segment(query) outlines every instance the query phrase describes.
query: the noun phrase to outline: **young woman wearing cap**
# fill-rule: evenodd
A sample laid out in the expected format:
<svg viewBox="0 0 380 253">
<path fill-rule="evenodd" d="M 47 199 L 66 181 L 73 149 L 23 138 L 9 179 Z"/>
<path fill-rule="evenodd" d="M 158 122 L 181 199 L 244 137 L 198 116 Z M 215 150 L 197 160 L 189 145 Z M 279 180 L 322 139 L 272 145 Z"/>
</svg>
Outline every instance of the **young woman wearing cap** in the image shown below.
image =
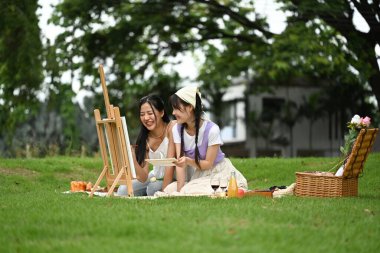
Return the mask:
<svg viewBox="0 0 380 253">
<path fill-rule="evenodd" d="M 247 189 L 247 182 L 243 175 L 239 172 L 225 156 L 220 147 L 223 143 L 221 139 L 219 126 L 204 117 L 202 108 L 201 95 L 197 88 L 188 86 L 179 90 L 170 97 L 171 104 L 173 108 L 173 113 L 177 121 L 172 129 L 173 139 L 173 144 L 175 147 L 177 159 L 176 168 L 176 174 L 177 182 L 171 184 L 165 191 L 169 192 L 176 183 L 176 191 L 187 194 L 197 193 L 198 194 L 207 194 L 212 192 L 210 185 L 210 179 L 213 175 L 226 177 L 230 176 L 233 170 L 236 174 L 237 183 L 239 188 Z M 189 182 L 185 184 L 187 170 L 194 170 L 194 173 Z"/>
</svg>

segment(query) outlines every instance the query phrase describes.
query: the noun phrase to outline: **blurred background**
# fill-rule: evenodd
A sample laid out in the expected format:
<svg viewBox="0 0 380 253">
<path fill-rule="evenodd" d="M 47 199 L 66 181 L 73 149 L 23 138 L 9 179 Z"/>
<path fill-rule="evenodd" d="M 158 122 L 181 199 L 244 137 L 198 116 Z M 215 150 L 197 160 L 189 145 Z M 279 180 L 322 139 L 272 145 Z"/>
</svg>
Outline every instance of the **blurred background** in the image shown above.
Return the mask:
<svg viewBox="0 0 380 253">
<path fill-rule="evenodd" d="M 149 93 L 157 93 L 166 101 L 167 111 L 172 112 L 167 98 L 183 85 L 198 85 L 203 95 L 207 115 L 220 126 L 224 143 L 223 150 L 228 156 L 243 157 L 277 156 L 282 157 L 311 156 L 337 156 L 347 129 L 347 124 L 355 114 L 372 117 L 372 126 L 378 127 L 380 120 L 380 1 L 260 0 L 138 0 L 134 1 L 108 0 L 101 1 L 87 0 L 19 0 L 2 2 L 0 16 L 0 157 L 39 157 L 59 155 L 97 156 L 99 148 L 93 113 L 94 109 L 100 109 L 105 117 L 104 101 L 98 71 L 98 65 L 103 63 L 111 105 L 118 106 L 127 119 L 131 142 L 135 141 L 139 126 L 138 100 Z M 374 149 L 380 151 L 379 137 Z"/>
</svg>

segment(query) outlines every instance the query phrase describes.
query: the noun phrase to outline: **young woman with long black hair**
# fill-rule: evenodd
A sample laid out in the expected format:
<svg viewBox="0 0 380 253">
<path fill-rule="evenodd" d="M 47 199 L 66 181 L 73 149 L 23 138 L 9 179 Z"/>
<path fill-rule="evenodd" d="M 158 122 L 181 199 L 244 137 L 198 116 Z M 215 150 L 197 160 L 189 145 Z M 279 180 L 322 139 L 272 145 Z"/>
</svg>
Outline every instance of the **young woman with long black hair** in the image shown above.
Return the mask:
<svg viewBox="0 0 380 253">
<path fill-rule="evenodd" d="M 159 166 L 153 166 L 153 170 L 149 171 L 149 164 L 144 160 L 148 158 L 153 159 L 162 158 L 166 158 L 168 154 L 169 140 L 173 139 L 169 137 L 174 122 L 170 121 L 169 117 L 165 110 L 163 101 L 158 95 L 152 94 L 139 99 L 139 114 L 141 124 L 135 147 L 132 150 L 136 172 L 136 178 L 133 182 L 134 196 L 154 195 L 155 191 L 160 191 L 173 179 L 171 173 L 164 181 L 165 167 Z M 118 194 L 121 195 L 126 192 L 126 186 L 119 186 Z M 174 156 L 174 150 L 170 152 L 170 156 Z"/>
</svg>

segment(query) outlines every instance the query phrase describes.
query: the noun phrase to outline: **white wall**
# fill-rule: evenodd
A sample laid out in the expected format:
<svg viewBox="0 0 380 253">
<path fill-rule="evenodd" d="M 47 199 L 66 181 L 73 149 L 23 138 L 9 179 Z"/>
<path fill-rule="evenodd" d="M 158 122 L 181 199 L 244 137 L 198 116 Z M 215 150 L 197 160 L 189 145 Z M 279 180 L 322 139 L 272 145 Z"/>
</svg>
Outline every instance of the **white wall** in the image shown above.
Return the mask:
<svg viewBox="0 0 380 253">
<path fill-rule="evenodd" d="M 335 129 L 333 129 L 333 139 L 329 141 L 329 122 L 327 118 L 323 118 L 315 121 L 312 128 L 312 146 L 313 150 L 318 150 L 322 151 L 324 155 L 331 156 L 339 155 L 339 147 L 342 143 L 340 130 L 338 130 L 337 138 L 335 138 Z M 250 95 L 249 97 L 250 109 L 260 114 L 263 110 L 263 98 L 282 98 L 286 100 L 288 99 L 294 101 L 299 107 L 303 102 L 303 97 L 307 97 L 318 90 L 317 88 L 304 87 L 298 86 L 300 87 L 282 88 L 278 88 L 274 94 L 266 93 L 255 95 Z M 308 119 L 303 118 L 297 122 L 293 129 L 293 154 L 296 155 L 298 151 L 305 150 L 309 150 L 309 133 L 310 127 Z M 265 149 L 265 142 L 261 139 L 255 139 L 248 144 L 253 147 L 255 154 L 258 149 Z M 284 147 L 273 145 L 270 148 L 281 150 L 283 156 L 287 157 L 291 156 L 291 146 Z M 276 134 L 282 134 L 290 139 L 290 134 L 288 128 L 282 124 L 279 124 L 277 130 L 275 127 Z"/>
</svg>

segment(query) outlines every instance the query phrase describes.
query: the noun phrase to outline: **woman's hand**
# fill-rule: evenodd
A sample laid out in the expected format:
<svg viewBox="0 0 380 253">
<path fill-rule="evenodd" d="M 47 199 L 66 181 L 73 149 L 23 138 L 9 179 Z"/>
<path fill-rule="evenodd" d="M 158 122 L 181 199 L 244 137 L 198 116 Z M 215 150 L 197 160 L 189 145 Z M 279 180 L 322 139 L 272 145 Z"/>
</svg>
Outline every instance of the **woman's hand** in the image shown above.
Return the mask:
<svg viewBox="0 0 380 253">
<path fill-rule="evenodd" d="M 184 168 L 188 165 L 187 158 L 188 157 L 183 156 L 179 158 L 178 157 L 177 162 L 174 162 L 174 164 L 178 167 Z"/>
</svg>

